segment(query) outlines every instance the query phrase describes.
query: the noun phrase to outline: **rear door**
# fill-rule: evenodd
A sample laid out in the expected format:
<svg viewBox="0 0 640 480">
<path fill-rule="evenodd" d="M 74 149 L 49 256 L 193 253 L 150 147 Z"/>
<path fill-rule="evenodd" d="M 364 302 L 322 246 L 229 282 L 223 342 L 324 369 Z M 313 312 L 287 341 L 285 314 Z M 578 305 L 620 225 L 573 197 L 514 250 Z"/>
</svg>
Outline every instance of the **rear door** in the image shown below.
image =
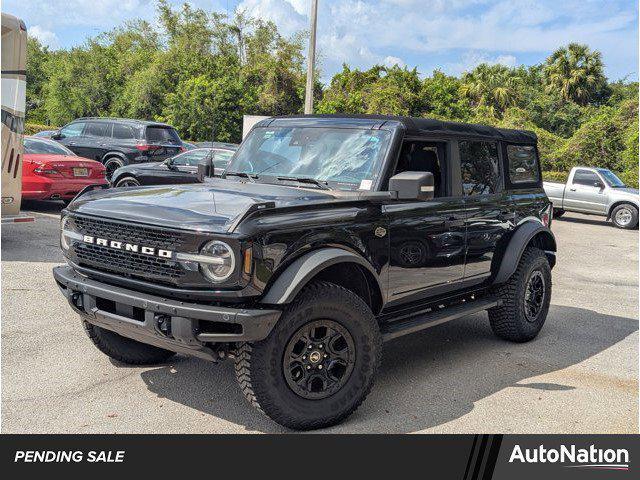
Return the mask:
<svg viewBox="0 0 640 480">
<path fill-rule="evenodd" d="M 589 213 L 606 213 L 607 196 L 603 181 L 596 172 L 586 169 L 575 169 L 573 177 L 569 181 L 565 189 L 564 208 Z"/>
<path fill-rule="evenodd" d="M 498 142 L 489 140 L 470 140 L 458 141 L 460 161 L 461 179 L 466 211 L 466 254 L 464 276 L 466 281 L 473 283 L 480 283 L 491 274 L 491 265 L 499 243 L 503 238 L 513 228 L 514 210 L 505 192 L 502 169 L 500 146 Z"/>
<path fill-rule="evenodd" d="M 92 120 L 87 123 L 82 136 L 77 139 L 77 149 L 76 153 L 81 156 L 87 158 L 100 161 L 104 155 L 109 149 L 109 145 L 112 128 L 112 123 L 104 121 L 96 121 Z"/>
</svg>

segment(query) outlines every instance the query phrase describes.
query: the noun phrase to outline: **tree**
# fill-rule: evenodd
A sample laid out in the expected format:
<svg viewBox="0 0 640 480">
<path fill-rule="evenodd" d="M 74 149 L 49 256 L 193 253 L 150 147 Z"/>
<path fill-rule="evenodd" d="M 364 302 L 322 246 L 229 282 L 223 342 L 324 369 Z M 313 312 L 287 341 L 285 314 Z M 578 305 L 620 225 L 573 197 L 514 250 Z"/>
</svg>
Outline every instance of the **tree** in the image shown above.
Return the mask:
<svg viewBox="0 0 640 480">
<path fill-rule="evenodd" d="M 468 101 L 461 95 L 461 81 L 457 78 L 445 74 L 436 69 L 431 76 L 424 79 L 422 87 L 421 95 L 425 104 L 425 113 L 429 116 L 452 120 L 465 121 L 469 119 L 471 115 L 471 107 Z"/>
<path fill-rule="evenodd" d="M 544 68 L 544 77 L 547 93 L 556 92 L 564 99 L 584 106 L 591 102 L 602 99 L 606 92 L 606 78 L 604 74 L 603 65 L 600 52 L 590 50 L 586 45 L 572 43 L 557 50 L 546 60 Z"/>
<path fill-rule="evenodd" d="M 515 104 L 519 98 L 522 79 L 515 71 L 503 65 L 491 65 L 484 63 L 479 65 L 470 72 L 463 74 L 462 79 L 461 94 L 470 100 L 474 107 L 486 107 L 499 117 L 506 108 Z"/>
<path fill-rule="evenodd" d="M 47 117 L 45 107 L 44 88 L 47 82 L 46 63 L 52 54 L 47 47 L 42 45 L 36 38 L 28 37 L 27 41 L 26 84 L 26 116 L 28 121 L 36 123 L 46 123 Z"/>
</svg>

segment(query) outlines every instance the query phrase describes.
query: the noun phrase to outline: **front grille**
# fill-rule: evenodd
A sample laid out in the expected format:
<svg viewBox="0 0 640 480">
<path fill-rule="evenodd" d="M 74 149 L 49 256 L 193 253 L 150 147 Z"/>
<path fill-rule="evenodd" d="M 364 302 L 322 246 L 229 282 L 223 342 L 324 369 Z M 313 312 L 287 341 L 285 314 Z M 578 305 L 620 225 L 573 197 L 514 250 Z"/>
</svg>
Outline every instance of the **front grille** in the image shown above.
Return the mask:
<svg viewBox="0 0 640 480">
<path fill-rule="evenodd" d="M 174 284 L 188 273 L 178 263 L 172 260 L 150 255 L 117 249 L 78 241 L 74 243 L 73 250 L 78 263 L 84 266 L 107 272 L 145 280 L 153 280 L 168 284 Z M 85 235 L 130 243 L 164 250 L 179 251 L 187 242 L 187 234 L 138 225 L 131 225 L 84 217 L 74 217 L 73 222 L 77 231 Z"/>
<path fill-rule="evenodd" d="M 75 254 L 81 263 L 102 270 L 115 273 L 123 273 L 129 276 L 144 278 L 154 277 L 159 278 L 175 279 L 183 276 L 186 272 L 175 262 L 152 256 L 130 252 L 89 244 L 77 243 L 75 246 Z"/>
<path fill-rule="evenodd" d="M 78 230 L 84 234 L 107 239 L 125 241 L 131 243 L 176 251 L 185 244 L 185 239 L 184 234 L 144 226 L 123 224 L 83 217 L 75 217 L 73 220 Z"/>
</svg>

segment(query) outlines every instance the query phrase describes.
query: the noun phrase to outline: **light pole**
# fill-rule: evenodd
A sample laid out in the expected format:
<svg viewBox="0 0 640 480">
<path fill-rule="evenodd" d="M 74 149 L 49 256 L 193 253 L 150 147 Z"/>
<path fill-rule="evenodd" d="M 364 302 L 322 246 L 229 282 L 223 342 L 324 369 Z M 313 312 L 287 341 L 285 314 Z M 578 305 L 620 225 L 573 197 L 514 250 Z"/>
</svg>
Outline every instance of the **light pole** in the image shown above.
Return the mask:
<svg viewBox="0 0 640 480">
<path fill-rule="evenodd" d="M 314 67 L 315 61 L 316 34 L 317 20 L 317 0 L 312 0 L 310 16 L 310 33 L 307 63 L 306 93 L 305 98 L 305 105 L 304 114 L 312 114 L 313 112 Z"/>
</svg>

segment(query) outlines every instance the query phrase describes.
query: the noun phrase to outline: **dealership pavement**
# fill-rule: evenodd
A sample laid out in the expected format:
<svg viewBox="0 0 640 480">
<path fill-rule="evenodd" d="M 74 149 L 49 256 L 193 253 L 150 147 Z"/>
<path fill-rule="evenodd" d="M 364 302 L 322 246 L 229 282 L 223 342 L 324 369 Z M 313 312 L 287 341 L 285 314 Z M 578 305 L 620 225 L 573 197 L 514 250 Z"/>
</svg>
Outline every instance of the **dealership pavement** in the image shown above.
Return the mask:
<svg viewBox="0 0 640 480">
<path fill-rule="evenodd" d="M 508 433 L 615 433 L 638 432 L 638 232 L 617 230 L 595 217 L 568 214 L 552 226 L 559 243 L 559 260 L 553 275 L 554 289 L 548 321 L 537 340 L 526 344 L 510 344 L 492 337 L 485 314 L 476 315 L 386 343 L 379 380 L 366 401 L 348 421 L 327 431 L 366 433 L 442 432 L 453 433 L 497 432 Z M 111 433 L 116 432 L 233 433 L 285 431 L 249 406 L 236 386 L 231 363 L 215 364 L 179 356 L 167 365 L 135 369 L 116 364 L 97 351 L 85 336 L 77 318 L 58 291 L 50 269 L 63 261 L 58 245 L 58 204 L 30 203 L 25 207 L 36 211 L 36 223 L 2 227 L 2 433 Z"/>
</svg>

